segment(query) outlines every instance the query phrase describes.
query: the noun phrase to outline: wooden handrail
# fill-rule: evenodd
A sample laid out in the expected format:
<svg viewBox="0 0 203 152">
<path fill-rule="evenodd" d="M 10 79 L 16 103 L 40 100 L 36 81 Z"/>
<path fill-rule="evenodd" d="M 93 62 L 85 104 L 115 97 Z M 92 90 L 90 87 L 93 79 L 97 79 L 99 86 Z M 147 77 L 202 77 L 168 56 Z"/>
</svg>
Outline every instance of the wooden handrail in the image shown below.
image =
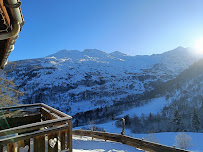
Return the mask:
<svg viewBox="0 0 203 152">
<path fill-rule="evenodd" d="M 27 104 L 15 106 L 7 107 L 0 108 L 0 110 L 5 110 L 14 109 L 23 108 L 30 107 L 34 107 L 38 106 L 43 107 L 48 110 L 52 112 L 61 117 L 69 117 L 67 118 L 72 119 L 72 117 L 64 113 L 49 106 L 43 103 L 37 103 L 35 104 Z"/>
<path fill-rule="evenodd" d="M 54 113 L 51 113 L 50 111 L 43 107 L 41 107 L 40 111 L 41 109 L 41 114 L 44 115 L 49 114 L 48 115 L 52 118 L 50 119 L 58 119 L 62 117 L 60 117 Z M 42 116 L 44 117 L 46 116 Z"/>
<path fill-rule="evenodd" d="M 21 133 L 29 131 L 31 131 L 42 128 L 43 127 L 47 127 L 59 124 L 62 124 L 67 123 L 67 122 L 69 119 L 65 117 L 64 118 L 49 120 L 42 122 L 38 122 L 34 123 L 21 126 L 8 129 L 2 130 L 0 132 L 0 136 L 8 135 L 10 134 L 17 133 Z"/>
<path fill-rule="evenodd" d="M 4 110 L 15 109 L 21 108 L 32 107 L 41 106 L 41 104 L 39 103 L 35 103 L 37 104 L 26 104 L 15 106 L 6 107 L 0 108 L 0 110 Z"/>
<path fill-rule="evenodd" d="M 61 117 L 69 117 L 67 118 L 72 119 L 72 117 L 64 113 L 49 106 L 45 104 L 41 103 L 40 102 L 41 107 L 43 107 L 50 111 L 51 112 L 52 112 Z"/>
<path fill-rule="evenodd" d="M 124 144 L 138 148 L 146 151 L 153 152 L 190 152 L 190 151 L 167 146 L 156 143 L 154 143 L 147 141 L 131 137 L 123 135 L 113 133 L 101 132 L 97 131 L 83 130 L 74 130 L 72 131 L 73 135 L 76 135 L 87 136 L 101 139 L 108 140 L 118 142 L 120 142 Z"/>
<path fill-rule="evenodd" d="M 0 143 L 1 145 L 5 145 L 11 142 L 15 142 L 23 140 L 32 138 L 38 136 L 52 133 L 65 130 L 69 128 L 70 127 L 66 124 L 64 125 L 58 126 L 42 130 L 33 132 L 31 133 L 27 133 L 20 135 L 15 136 L 2 139 L 0 139 Z"/>
<path fill-rule="evenodd" d="M 13 149 L 15 146 L 15 142 L 19 141 L 18 146 L 24 147 L 22 146 L 26 143 L 29 144 L 31 138 L 34 138 L 34 141 L 35 145 L 42 147 L 44 150 L 44 145 L 45 135 L 49 135 L 47 136 L 50 137 L 54 134 L 58 134 L 62 140 L 61 139 L 62 143 L 62 149 L 69 149 L 69 152 L 72 152 L 72 117 L 68 115 L 42 103 L 38 103 L 36 104 L 30 104 L 14 106 L 1 108 L 0 110 L 4 110 L 11 111 L 9 110 L 28 109 L 40 109 L 38 114 L 39 116 L 36 121 L 32 121 L 35 123 L 30 122 L 24 125 L 7 129 L 1 130 L 0 131 L 0 137 L 4 137 L 0 140 L 0 152 L 3 151 L 3 146 L 7 146 L 7 150 L 10 151 L 14 151 L 10 149 Z M 17 117 L 15 118 L 7 118 L 7 120 L 12 119 L 17 119 L 17 123 L 21 118 Z M 23 115 L 22 118 L 23 122 L 26 116 Z M 29 119 L 32 119 L 33 117 L 31 114 Z M 67 145 L 65 148 L 65 141 L 67 141 Z M 9 137 L 5 135 L 14 135 Z M 13 123 L 11 120 L 9 123 Z M 39 149 L 33 148 L 35 149 L 35 151 Z M 19 135 L 17 134 L 22 133 Z"/>
</svg>

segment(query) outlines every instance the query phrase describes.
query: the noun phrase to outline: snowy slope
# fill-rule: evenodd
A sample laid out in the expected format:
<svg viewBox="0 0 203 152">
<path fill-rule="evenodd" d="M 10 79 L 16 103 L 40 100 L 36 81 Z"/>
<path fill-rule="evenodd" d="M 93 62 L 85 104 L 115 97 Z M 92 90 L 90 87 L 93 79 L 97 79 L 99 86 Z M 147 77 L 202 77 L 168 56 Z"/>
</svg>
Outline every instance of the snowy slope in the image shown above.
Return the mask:
<svg viewBox="0 0 203 152">
<path fill-rule="evenodd" d="M 77 114 L 79 118 L 83 112 L 87 112 L 99 108 L 100 110 L 110 106 L 115 107 L 114 104 L 124 104 L 130 100 L 136 100 L 136 95 L 141 95 L 145 92 L 153 89 L 152 82 L 162 81 L 166 81 L 173 78 L 197 60 L 197 57 L 193 56 L 190 49 L 178 47 L 174 50 L 161 54 L 154 55 L 134 56 L 129 56 L 120 52 L 106 53 L 106 52 L 94 49 L 88 49 L 81 52 L 76 50 L 62 50 L 54 54 L 48 56 L 44 58 L 16 61 L 16 67 L 13 71 L 8 73 L 9 77 L 14 80 L 20 90 L 26 93 L 23 99 L 22 103 L 28 103 L 43 102 L 63 111 L 73 116 Z M 164 106 L 164 103 L 159 104 Z M 98 115 L 95 119 L 99 117 Z"/>
<path fill-rule="evenodd" d="M 175 74 L 175 73 L 179 73 L 183 71 L 183 69 L 185 69 L 189 67 L 188 65 L 192 65 L 194 62 L 198 61 L 199 57 L 197 57 L 197 55 L 193 53 L 194 51 L 190 48 L 186 49 L 182 47 L 179 47 L 175 49 L 167 52 L 163 53 L 163 58 L 159 64 L 155 65 L 154 69 L 155 68 L 160 70 L 161 71 L 165 71 L 167 68 L 167 71 L 169 71 Z"/>
<path fill-rule="evenodd" d="M 73 136 L 73 152 L 142 152 L 142 150 L 139 150 L 133 147 L 119 143 L 108 141 L 101 140 L 97 139 L 91 140 L 93 139 L 89 137 L 85 137 Z"/>
<path fill-rule="evenodd" d="M 176 145 L 175 138 L 178 134 L 180 132 L 164 132 L 160 133 L 146 134 L 138 134 L 132 133 L 129 129 L 125 129 L 125 135 L 141 139 L 151 139 L 150 137 L 154 136 L 153 137 L 158 143 L 169 146 L 173 146 Z M 203 139 L 203 133 L 188 132 L 184 132 L 192 138 L 192 146 L 187 150 L 190 150 L 196 152 L 203 152 L 203 145 L 201 144 Z M 114 121 L 111 121 L 111 122 L 100 124 L 96 124 L 97 127 L 100 127 L 106 130 L 106 132 L 121 134 L 120 133 L 122 129 L 123 128 L 117 128 Z M 87 126 L 82 126 L 84 127 L 79 127 L 73 129 L 79 129 Z"/>
</svg>

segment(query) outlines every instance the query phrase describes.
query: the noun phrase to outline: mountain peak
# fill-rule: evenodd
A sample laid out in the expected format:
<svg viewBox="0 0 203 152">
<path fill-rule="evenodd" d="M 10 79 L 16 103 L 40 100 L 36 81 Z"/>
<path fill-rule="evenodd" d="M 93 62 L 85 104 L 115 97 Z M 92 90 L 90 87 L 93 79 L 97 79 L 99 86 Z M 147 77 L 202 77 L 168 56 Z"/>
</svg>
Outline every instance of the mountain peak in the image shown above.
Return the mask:
<svg viewBox="0 0 203 152">
<path fill-rule="evenodd" d="M 191 48 L 187 48 L 180 46 L 174 49 L 163 53 L 163 54 L 167 56 L 170 55 L 174 55 L 179 56 L 183 54 L 188 54 L 195 55 L 192 53 L 192 49 Z"/>
<path fill-rule="evenodd" d="M 80 54 L 81 54 L 81 52 L 77 50 L 73 50 L 63 49 L 65 50 L 61 50 L 55 53 L 48 56 L 46 57 L 53 57 L 60 58 L 64 58 L 72 56 L 76 56 Z"/>
<path fill-rule="evenodd" d="M 110 53 L 110 55 L 117 56 L 126 56 L 128 55 L 118 51 L 113 51 L 115 52 Z"/>
<path fill-rule="evenodd" d="M 102 54 L 106 54 L 106 52 L 96 49 L 86 49 L 82 52 L 86 54 L 87 53 L 96 54 L 94 53 Z"/>
<path fill-rule="evenodd" d="M 103 51 L 96 49 L 86 49 L 82 52 L 83 54 L 84 55 L 85 55 L 93 57 L 106 57 L 107 55 L 107 53 Z"/>
</svg>

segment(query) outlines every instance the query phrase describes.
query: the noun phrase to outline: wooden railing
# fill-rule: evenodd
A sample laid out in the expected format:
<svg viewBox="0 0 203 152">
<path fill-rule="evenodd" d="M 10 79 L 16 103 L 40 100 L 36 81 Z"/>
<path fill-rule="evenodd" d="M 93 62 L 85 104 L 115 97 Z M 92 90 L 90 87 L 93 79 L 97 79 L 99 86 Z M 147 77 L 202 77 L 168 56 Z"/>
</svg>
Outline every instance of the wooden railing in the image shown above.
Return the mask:
<svg viewBox="0 0 203 152">
<path fill-rule="evenodd" d="M 180 149 L 173 147 L 171 147 L 163 145 L 156 143 L 149 142 L 144 140 L 131 137 L 123 135 L 111 133 L 103 132 L 94 131 L 86 130 L 73 130 L 73 135 L 88 136 L 94 138 L 104 139 L 105 141 L 108 140 L 122 143 L 127 145 L 132 146 L 145 151 L 152 152 L 191 152 L 189 151 Z"/>
<path fill-rule="evenodd" d="M 54 152 L 63 151 L 72 152 L 72 117 L 65 114 L 51 107 L 41 103 L 39 104 L 33 104 L 17 106 L 2 108 L 3 111 L 17 109 L 26 109 L 30 108 L 39 110 L 41 116 L 39 122 L 32 123 L 2 130 L 0 130 L 0 152 L 6 151 L 9 152 L 15 152 L 16 147 L 17 151 L 26 152 L 34 151 L 35 152 L 45 152 L 45 150 L 49 152 Z"/>
</svg>

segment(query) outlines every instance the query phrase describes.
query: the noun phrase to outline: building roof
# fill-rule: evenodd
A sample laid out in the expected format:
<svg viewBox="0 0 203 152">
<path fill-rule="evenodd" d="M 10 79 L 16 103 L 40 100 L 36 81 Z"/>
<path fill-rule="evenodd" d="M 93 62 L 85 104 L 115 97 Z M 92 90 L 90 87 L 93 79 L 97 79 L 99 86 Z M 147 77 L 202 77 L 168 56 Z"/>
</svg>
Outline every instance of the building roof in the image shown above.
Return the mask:
<svg viewBox="0 0 203 152">
<path fill-rule="evenodd" d="M 23 20 L 22 12 L 20 7 L 21 3 L 19 0 L 0 0 L 0 67 L 1 69 L 4 68 L 5 64 L 6 64 L 11 51 L 14 49 L 15 40 L 18 38 L 18 35 L 21 30 L 24 23 L 24 18 Z"/>
</svg>

